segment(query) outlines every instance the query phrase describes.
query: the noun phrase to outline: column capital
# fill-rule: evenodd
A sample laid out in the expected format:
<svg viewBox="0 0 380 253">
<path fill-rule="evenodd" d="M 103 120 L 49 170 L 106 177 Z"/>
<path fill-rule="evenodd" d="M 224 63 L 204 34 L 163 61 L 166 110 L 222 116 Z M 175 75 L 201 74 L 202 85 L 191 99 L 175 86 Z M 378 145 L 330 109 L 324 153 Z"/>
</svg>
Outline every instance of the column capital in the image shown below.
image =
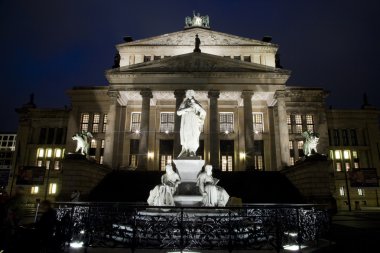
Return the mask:
<svg viewBox="0 0 380 253">
<path fill-rule="evenodd" d="M 208 98 L 219 98 L 220 92 L 219 90 L 210 90 L 208 93 Z"/>
<path fill-rule="evenodd" d="M 185 90 L 179 89 L 178 89 L 174 91 L 174 94 L 175 98 L 180 98 L 180 99 L 185 97 Z"/>
<path fill-rule="evenodd" d="M 140 91 L 140 95 L 144 98 L 153 98 L 152 91 L 147 89 L 148 90 L 142 90 Z"/>
<path fill-rule="evenodd" d="M 112 91 L 108 91 L 107 94 L 110 98 L 112 98 L 116 99 L 120 98 L 120 94 L 119 91 L 112 90 L 114 91 L 110 90 Z"/>
<path fill-rule="evenodd" d="M 242 90 L 241 97 L 241 98 L 245 99 L 246 98 L 251 99 L 254 94 L 254 92 L 250 90 L 244 90 L 243 92 Z"/>
</svg>

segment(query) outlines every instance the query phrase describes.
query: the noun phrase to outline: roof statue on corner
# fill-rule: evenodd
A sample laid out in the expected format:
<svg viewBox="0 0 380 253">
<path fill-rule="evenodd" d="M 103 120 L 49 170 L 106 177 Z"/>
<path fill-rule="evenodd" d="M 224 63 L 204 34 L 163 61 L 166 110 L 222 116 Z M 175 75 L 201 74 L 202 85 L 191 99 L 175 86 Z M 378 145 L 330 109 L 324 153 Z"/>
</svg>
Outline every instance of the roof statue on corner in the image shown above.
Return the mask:
<svg viewBox="0 0 380 253">
<path fill-rule="evenodd" d="M 185 29 L 196 27 L 208 28 L 208 29 L 210 28 L 209 23 L 209 17 L 208 15 L 204 16 L 200 16 L 200 13 L 195 14 L 195 11 L 193 11 L 193 17 L 188 16 L 188 17 L 185 18 Z"/>
</svg>

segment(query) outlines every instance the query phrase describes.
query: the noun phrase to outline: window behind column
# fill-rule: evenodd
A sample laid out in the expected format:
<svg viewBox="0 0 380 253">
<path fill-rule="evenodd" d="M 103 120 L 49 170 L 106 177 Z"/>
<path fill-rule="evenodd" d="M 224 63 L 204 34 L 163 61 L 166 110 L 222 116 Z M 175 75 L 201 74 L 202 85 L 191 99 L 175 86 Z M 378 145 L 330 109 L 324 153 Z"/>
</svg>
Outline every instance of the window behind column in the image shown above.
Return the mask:
<svg viewBox="0 0 380 253">
<path fill-rule="evenodd" d="M 262 140 L 255 140 L 254 143 L 254 161 L 256 170 L 263 170 L 265 169 L 264 158 L 264 141 Z"/>
<path fill-rule="evenodd" d="M 298 134 L 302 133 L 303 129 L 302 128 L 302 116 L 300 114 L 296 114 L 295 116 L 294 114 L 295 129 L 295 133 L 299 133 Z"/>
<path fill-rule="evenodd" d="M 138 164 L 137 161 L 138 161 L 137 157 L 139 150 L 139 140 L 137 139 L 131 139 L 130 142 L 130 153 L 129 166 L 133 168 L 137 168 Z"/>
<path fill-rule="evenodd" d="M 294 165 L 295 161 L 294 155 L 295 157 L 294 151 L 294 147 L 293 142 L 291 139 L 289 142 L 290 161 L 290 165 Z"/>
<path fill-rule="evenodd" d="M 234 131 L 234 116 L 232 112 L 223 112 L 219 113 L 220 131 L 220 132 L 228 134 Z"/>
<path fill-rule="evenodd" d="M 131 115 L 131 132 L 138 132 L 140 131 L 141 117 L 141 113 L 139 112 L 132 112 Z"/>
<path fill-rule="evenodd" d="M 263 113 L 254 112 L 253 115 L 253 129 L 256 134 L 259 133 L 263 133 L 264 131 L 263 117 Z"/>
<path fill-rule="evenodd" d="M 105 114 L 103 116 L 103 123 L 102 132 L 105 133 L 107 129 L 107 126 L 108 116 L 109 115 Z"/>
<path fill-rule="evenodd" d="M 166 132 L 164 133 L 174 132 L 174 113 L 172 112 L 162 112 L 160 115 L 160 132 Z"/>
<path fill-rule="evenodd" d="M 224 171 L 233 171 L 234 151 L 234 141 L 232 140 L 220 140 L 220 144 L 221 162 L 221 170 Z"/>
<path fill-rule="evenodd" d="M 160 157 L 159 155 L 160 169 L 161 171 L 165 171 L 165 168 L 167 164 L 171 164 L 172 163 L 173 155 L 173 140 L 160 140 Z"/>
<path fill-rule="evenodd" d="M 305 116 L 306 122 L 306 127 L 307 131 L 315 132 L 314 131 L 314 122 L 313 115 L 308 114 L 308 115 Z"/>
</svg>

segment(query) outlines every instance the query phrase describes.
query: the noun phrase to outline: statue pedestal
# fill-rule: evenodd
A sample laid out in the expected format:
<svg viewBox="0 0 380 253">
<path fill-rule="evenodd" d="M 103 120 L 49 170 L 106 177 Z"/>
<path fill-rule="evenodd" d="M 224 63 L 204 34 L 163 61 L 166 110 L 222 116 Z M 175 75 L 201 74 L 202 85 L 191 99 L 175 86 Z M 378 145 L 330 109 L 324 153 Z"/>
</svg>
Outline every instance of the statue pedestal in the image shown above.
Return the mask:
<svg viewBox="0 0 380 253">
<path fill-rule="evenodd" d="M 202 167 L 205 163 L 205 161 L 203 160 L 188 160 L 182 159 L 184 160 L 173 160 L 173 161 L 176 166 L 179 175 L 181 179 L 181 182 L 196 182 L 198 173 L 201 171 Z"/>
<path fill-rule="evenodd" d="M 199 192 L 198 188 L 196 184 L 198 174 L 201 170 L 205 162 L 204 160 L 188 160 L 182 159 L 184 160 L 173 160 L 174 164 L 176 165 L 177 171 L 181 179 L 181 183 L 178 187 L 177 192 L 174 198 L 175 203 L 180 206 L 201 206 L 203 197 Z"/>
</svg>

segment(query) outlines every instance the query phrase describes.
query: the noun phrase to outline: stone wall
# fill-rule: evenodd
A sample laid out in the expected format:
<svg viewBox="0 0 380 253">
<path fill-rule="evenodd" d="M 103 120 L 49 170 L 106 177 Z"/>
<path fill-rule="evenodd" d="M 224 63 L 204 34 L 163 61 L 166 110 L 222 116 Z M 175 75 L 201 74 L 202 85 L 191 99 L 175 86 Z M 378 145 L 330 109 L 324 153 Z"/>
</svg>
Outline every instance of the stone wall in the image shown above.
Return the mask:
<svg viewBox="0 0 380 253">
<path fill-rule="evenodd" d="M 112 170 L 102 165 L 98 164 L 93 161 L 87 160 L 84 156 L 80 155 L 68 155 L 63 162 L 62 169 L 62 184 L 61 191 L 57 199 L 59 201 L 69 201 L 72 191 L 77 190 L 81 193 L 80 201 L 86 201 L 89 193 L 104 177 L 108 173 Z"/>
<path fill-rule="evenodd" d="M 331 167 L 331 161 L 327 160 L 306 160 L 298 163 L 294 166 L 286 168 L 281 171 L 294 185 L 299 191 L 304 198 L 308 203 L 323 204 L 328 205 L 328 208 L 335 209 L 336 205 L 335 201 L 333 197 L 334 187 L 334 182 L 333 175 L 330 171 Z"/>
</svg>

